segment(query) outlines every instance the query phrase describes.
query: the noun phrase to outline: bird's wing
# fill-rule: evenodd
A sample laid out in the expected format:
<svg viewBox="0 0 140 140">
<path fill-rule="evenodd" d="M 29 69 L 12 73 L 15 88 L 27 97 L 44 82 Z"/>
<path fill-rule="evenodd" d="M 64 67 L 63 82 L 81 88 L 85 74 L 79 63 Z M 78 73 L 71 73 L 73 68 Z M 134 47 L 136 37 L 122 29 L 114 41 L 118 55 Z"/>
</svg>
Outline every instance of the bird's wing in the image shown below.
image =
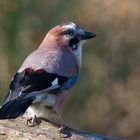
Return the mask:
<svg viewBox="0 0 140 140">
<path fill-rule="evenodd" d="M 57 74 L 51 73 L 46 72 L 45 70 L 41 69 L 34 71 L 30 68 L 28 68 L 23 71 L 19 73 L 16 73 L 16 74 L 11 82 L 10 87 L 10 91 L 7 95 L 5 99 L 4 103 L 1 109 L 0 110 L 0 119 L 12 119 L 17 117 L 20 115 L 22 115 L 31 104 L 38 94 L 41 94 L 44 90 L 51 94 L 51 93 L 54 94 L 54 92 L 53 91 L 57 89 L 62 90 L 63 90 L 67 89 L 73 85 L 74 85 L 77 80 L 77 75 L 72 76 L 70 77 L 62 76 Z"/>
</svg>

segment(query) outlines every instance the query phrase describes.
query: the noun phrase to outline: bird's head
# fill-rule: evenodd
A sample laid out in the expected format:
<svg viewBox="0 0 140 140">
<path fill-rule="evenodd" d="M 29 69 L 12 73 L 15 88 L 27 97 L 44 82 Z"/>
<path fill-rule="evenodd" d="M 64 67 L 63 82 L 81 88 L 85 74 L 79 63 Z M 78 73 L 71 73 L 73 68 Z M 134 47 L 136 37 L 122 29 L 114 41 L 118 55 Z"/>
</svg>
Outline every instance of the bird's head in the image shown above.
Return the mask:
<svg viewBox="0 0 140 140">
<path fill-rule="evenodd" d="M 45 40 L 47 39 L 47 42 L 49 39 L 49 42 L 53 42 L 57 44 L 57 46 L 63 47 L 67 47 L 71 49 L 79 60 L 81 62 L 82 51 L 82 47 L 86 40 L 89 39 L 90 39 L 96 36 L 96 34 L 92 32 L 88 32 L 82 29 L 82 28 L 75 24 L 71 22 L 67 22 L 69 23 L 64 23 L 56 26 L 51 29 L 48 33 Z"/>
</svg>

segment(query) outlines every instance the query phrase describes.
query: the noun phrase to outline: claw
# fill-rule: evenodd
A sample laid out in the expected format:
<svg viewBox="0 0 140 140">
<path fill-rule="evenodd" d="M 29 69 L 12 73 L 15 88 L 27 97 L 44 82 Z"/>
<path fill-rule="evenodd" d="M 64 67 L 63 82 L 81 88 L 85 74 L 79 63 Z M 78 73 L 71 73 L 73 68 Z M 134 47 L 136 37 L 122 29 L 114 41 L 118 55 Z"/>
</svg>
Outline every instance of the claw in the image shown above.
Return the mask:
<svg viewBox="0 0 140 140">
<path fill-rule="evenodd" d="M 42 121 L 38 118 L 37 117 L 35 114 L 34 116 L 29 118 L 30 119 L 27 119 L 26 125 L 30 126 L 28 127 L 33 127 L 40 124 L 41 122 Z"/>
<path fill-rule="evenodd" d="M 60 136 L 64 138 L 68 138 L 72 136 L 71 132 L 69 127 L 65 125 L 61 125 L 60 129 L 59 127 Z M 62 136 L 63 133 L 65 136 Z"/>
<path fill-rule="evenodd" d="M 29 126 L 30 126 L 30 125 L 32 122 L 33 117 L 29 117 L 26 122 L 26 125 Z"/>
</svg>

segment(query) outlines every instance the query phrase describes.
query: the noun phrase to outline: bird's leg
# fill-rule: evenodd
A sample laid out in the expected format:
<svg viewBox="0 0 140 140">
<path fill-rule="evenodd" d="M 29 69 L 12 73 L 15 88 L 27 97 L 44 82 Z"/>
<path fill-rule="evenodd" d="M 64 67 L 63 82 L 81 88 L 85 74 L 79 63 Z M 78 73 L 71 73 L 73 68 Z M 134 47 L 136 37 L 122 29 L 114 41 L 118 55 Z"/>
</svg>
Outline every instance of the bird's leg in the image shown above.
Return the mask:
<svg viewBox="0 0 140 140">
<path fill-rule="evenodd" d="M 72 136 L 70 129 L 67 125 L 63 123 L 63 125 L 62 123 L 59 129 L 60 135 L 60 136 L 64 138 L 68 138 Z M 62 136 L 62 134 L 64 135 L 66 136 Z"/>
<path fill-rule="evenodd" d="M 71 131 L 70 133 L 70 129 L 66 123 L 64 123 L 64 122 L 60 114 L 60 113 L 57 112 L 58 117 L 59 115 L 60 124 L 60 128 L 58 129 L 60 136 L 64 138 L 68 138 L 72 136 Z M 66 135 L 64 136 L 61 135 Z"/>
<path fill-rule="evenodd" d="M 68 93 L 62 93 L 60 94 L 62 95 L 57 98 L 58 99 L 57 103 L 53 109 L 53 110 L 55 113 L 57 117 L 57 120 L 59 120 L 60 127 L 59 130 L 60 136 L 66 138 L 71 137 L 72 134 L 71 133 L 70 129 L 65 123 L 62 118 L 62 114 L 65 102 L 68 96 L 69 96 Z M 64 135 L 66 136 L 62 136 L 62 134 Z"/>
<path fill-rule="evenodd" d="M 29 119 L 27 119 L 26 125 L 30 126 L 30 127 L 34 127 L 35 125 L 39 125 L 41 122 L 42 121 L 38 118 L 37 117 L 35 114 L 33 117 L 29 117 Z M 29 125 L 29 124 L 30 124 L 31 125 Z"/>
<path fill-rule="evenodd" d="M 59 129 L 60 133 L 64 133 L 67 128 L 68 130 L 68 126 L 65 124 L 61 124 L 60 128 Z"/>
<path fill-rule="evenodd" d="M 33 126 L 37 125 L 37 120 L 38 120 L 35 114 L 32 119 L 31 124 Z"/>
</svg>

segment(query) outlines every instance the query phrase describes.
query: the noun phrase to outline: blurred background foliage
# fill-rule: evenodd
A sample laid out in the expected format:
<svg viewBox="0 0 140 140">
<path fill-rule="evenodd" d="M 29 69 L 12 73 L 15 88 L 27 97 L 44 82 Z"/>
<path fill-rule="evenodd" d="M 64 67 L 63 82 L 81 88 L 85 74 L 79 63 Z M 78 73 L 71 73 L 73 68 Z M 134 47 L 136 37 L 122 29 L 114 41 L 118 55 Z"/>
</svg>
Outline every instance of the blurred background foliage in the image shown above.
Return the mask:
<svg viewBox="0 0 140 140">
<path fill-rule="evenodd" d="M 74 92 L 65 109 L 64 118 L 69 125 L 73 127 L 87 130 L 96 133 L 126 137 L 131 139 L 140 140 L 140 64 L 140 13 L 139 9 L 140 1 L 138 0 L 84 0 L 50 0 L 0 0 L 0 98 L 1 104 L 5 95 L 8 91 L 8 86 L 12 77 L 27 55 L 37 48 L 49 29 L 54 26 L 61 23 L 71 21 L 76 23 L 88 30 L 93 31 L 97 33 L 97 37 L 87 42 L 84 52 L 83 64 L 79 81 L 72 91 Z"/>
</svg>

